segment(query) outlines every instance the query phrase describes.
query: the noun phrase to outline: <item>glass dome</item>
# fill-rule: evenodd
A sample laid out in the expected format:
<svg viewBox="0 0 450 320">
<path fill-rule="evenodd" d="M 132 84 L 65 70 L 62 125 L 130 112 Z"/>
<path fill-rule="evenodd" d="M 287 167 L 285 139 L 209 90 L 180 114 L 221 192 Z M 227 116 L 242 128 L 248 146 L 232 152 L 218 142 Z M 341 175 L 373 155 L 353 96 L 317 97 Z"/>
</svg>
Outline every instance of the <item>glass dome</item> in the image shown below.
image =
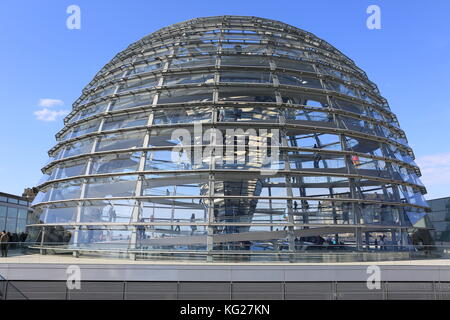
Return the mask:
<svg viewBox="0 0 450 320">
<path fill-rule="evenodd" d="M 170 254 L 187 254 L 191 257 L 259 257 L 279 259 L 282 255 L 293 257 L 309 250 L 375 250 L 374 244 L 382 238 L 385 250 L 400 252 L 414 245 L 410 232 L 422 228 L 415 223 L 424 216 L 427 205 L 422 195 L 426 192 L 411 150 L 394 114 L 376 86 L 354 62 L 328 43 L 305 31 L 280 22 L 256 17 L 222 16 L 195 19 L 169 26 L 142 38 L 118 54 L 95 75 L 64 120 L 64 128 L 56 134 L 57 144 L 49 151 L 50 159 L 43 169 L 44 176 L 39 185 L 40 192 L 33 203 L 34 213 L 29 229 L 31 239 L 44 248 L 81 252 L 94 251 L 105 253 L 124 252 L 135 259 Z"/>
</svg>

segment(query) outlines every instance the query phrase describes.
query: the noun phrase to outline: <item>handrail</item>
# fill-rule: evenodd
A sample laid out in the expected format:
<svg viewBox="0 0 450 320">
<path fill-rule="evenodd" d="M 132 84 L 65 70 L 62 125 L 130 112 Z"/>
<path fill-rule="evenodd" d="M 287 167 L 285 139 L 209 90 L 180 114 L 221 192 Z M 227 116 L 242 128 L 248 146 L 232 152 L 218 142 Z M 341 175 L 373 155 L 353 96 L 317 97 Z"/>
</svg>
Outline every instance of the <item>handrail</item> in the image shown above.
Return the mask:
<svg viewBox="0 0 450 320">
<path fill-rule="evenodd" d="M 170 237 L 157 237 L 149 239 L 145 239 L 138 235 L 136 242 L 132 243 L 128 237 L 105 240 L 88 243 L 82 241 L 77 244 L 66 242 L 9 242 L 9 244 L 20 244 L 21 248 L 29 249 L 4 260 L 0 259 L 0 264 L 13 262 L 17 259 L 22 262 L 28 256 L 32 260 L 40 256 L 44 257 L 53 256 L 58 259 L 59 254 L 68 259 L 67 253 L 76 258 L 82 257 L 106 259 L 104 258 L 162 261 L 166 260 L 181 261 L 195 260 L 197 261 L 259 263 L 257 262 L 278 263 L 292 262 L 305 263 L 350 262 L 376 262 L 398 260 L 423 260 L 450 259 L 450 244 L 436 244 L 432 245 L 412 244 L 399 245 L 391 241 L 375 244 L 372 237 L 370 244 L 363 243 L 358 246 L 355 242 L 348 242 L 343 238 L 337 242 L 332 242 L 328 239 L 323 243 L 315 243 L 314 237 L 297 237 L 294 243 L 289 243 L 288 239 L 256 241 L 214 242 L 213 249 L 207 250 L 205 235 L 204 243 L 198 242 L 198 236 L 193 236 L 193 243 L 179 244 L 173 244 L 164 242 Z M 168 236 L 170 236 L 170 230 L 166 230 Z M 155 230 L 156 234 L 162 230 Z"/>
</svg>

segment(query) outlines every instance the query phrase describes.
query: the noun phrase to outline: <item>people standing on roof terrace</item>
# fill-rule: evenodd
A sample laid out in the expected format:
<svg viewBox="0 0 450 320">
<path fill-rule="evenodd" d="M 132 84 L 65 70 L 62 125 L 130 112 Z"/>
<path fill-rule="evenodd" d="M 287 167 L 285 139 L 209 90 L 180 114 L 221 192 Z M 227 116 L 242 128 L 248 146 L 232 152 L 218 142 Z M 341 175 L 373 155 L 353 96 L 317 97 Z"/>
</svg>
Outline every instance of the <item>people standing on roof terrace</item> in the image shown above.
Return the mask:
<svg viewBox="0 0 450 320">
<path fill-rule="evenodd" d="M 192 224 L 191 227 L 191 234 L 192 236 L 197 229 L 197 226 L 194 224 Z M 190 221 L 191 223 L 195 223 L 196 222 L 196 218 L 194 212 L 191 216 Z"/>
<path fill-rule="evenodd" d="M 7 257 L 8 251 L 9 239 L 10 239 L 7 232 L 4 229 L 0 234 L 0 245 L 1 249 L 2 257 Z"/>
</svg>

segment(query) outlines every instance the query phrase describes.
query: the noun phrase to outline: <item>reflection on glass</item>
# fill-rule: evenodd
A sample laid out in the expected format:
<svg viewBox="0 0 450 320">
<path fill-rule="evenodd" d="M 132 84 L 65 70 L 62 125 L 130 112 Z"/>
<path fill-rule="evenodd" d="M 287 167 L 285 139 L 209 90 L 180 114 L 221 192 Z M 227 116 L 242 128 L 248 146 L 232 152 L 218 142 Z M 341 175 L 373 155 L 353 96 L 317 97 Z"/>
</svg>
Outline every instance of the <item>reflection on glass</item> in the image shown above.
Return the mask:
<svg viewBox="0 0 450 320">
<path fill-rule="evenodd" d="M 131 176 L 125 175 L 127 176 L 116 176 L 105 178 L 96 178 L 90 179 L 86 185 L 85 198 L 99 198 L 122 197 L 131 197 L 135 195 L 137 176 Z"/>
<path fill-rule="evenodd" d="M 91 170 L 91 174 L 119 173 L 122 172 L 132 172 L 137 171 L 140 158 L 141 154 L 139 151 L 134 153 L 122 153 L 107 155 L 100 157 L 95 158 L 92 163 Z"/>
<path fill-rule="evenodd" d="M 106 135 L 101 137 L 98 143 L 97 151 L 105 151 L 112 150 L 127 149 L 138 148 L 142 147 L 144 135 L 146 133 L 142 132 L 131 132 L 117 133 Z"/>
</svg>

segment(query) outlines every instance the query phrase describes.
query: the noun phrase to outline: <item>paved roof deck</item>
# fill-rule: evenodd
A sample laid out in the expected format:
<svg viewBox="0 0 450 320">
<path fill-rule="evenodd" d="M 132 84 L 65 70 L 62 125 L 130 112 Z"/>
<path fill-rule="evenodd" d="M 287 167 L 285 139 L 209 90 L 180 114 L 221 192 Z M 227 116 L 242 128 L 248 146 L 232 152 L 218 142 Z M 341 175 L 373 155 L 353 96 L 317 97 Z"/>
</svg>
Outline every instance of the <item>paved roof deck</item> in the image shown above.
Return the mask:
<svg viewBox="0 0 450 320">
<path fill-rule="evenodd" d="M 446 266 L 450 267 L 450 258 L 436 259 L 407 260 L 389 261 L 346 262 L 292 262 L 294 263 L 269 261 L 267 262 L 225 262 L 221 261 L 215 262 L 184 260 L 133 260 L 126 258 L 117 258 L 81 257 L 75 257 L 71 255 L 51 255 L 30 254 L 26 255 L 16 255 L 8 257 L 0 257 L 0 264 L 54 264 L 93 264 L 98 265 L 102 264 L 107 265 L 208 265 L 212 266 L 225 265 L 250 266 L 255 266 L 259 265 L 266 266 L 290 266 L 301 265 L 305 266 L 318 265 L 327 266 L 325 265 L 348 266 L 381 265 L 387 266 L 391 265 L 402 266 L 412 265 L 421 266 Z"/>
</svg>

